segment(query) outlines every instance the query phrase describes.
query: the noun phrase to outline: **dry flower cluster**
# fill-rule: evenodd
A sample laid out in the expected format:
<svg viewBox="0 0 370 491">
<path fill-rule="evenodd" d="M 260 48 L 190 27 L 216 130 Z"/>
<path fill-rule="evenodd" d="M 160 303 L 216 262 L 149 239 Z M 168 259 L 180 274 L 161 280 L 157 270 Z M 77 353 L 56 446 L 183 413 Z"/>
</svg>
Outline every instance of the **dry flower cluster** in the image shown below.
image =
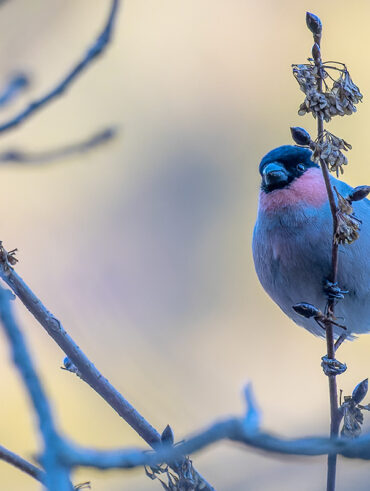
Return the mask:
<svg viewBox="0 0 370 491">
<path fill-rule="evenodd" d="M 328 123 L 332 117 L 338 115 L 342 116 L 346 115 L 350 115 L 356 111 L 356 105 L 361 101 L 363 97 L 358 87 L 354 84 L 346 67 L 340 63 L 334 62 L 334 64 L 341 65 L 341 68 L 323 63 L 320 69 L 314 64 L 311 58 L 308 64 L 293 64 L 293 73 L 301 89 L 305 94 L 305 101 L 299 106 L 298 115 L 304 115 L 311 112 L 315 118 L 320 117 Z M 320 92 L 318 88 L 318 80 L 321 76 L 325 86 L 325 92 Z M 330 75 L 329 71 L 333 70 L 341 72 L 339 78 L 335 79 Z M 329 78 L 332 82 L 331 86 L 326 82 Z"/>
<path fill-rule="evenodd" d="M 347 438 L 357 438 L 361 433 L 361 426 L 363 422 L 363 410 L 370 411 L 370 403 L 364 406 L 359 404 L 366 396 L 368 389 L 368 379 L 365 379 L 356 386 L 351 396 L 344 396 L 344 402 L 340 405 L 340 410 L 343 415 L 343 426 L 341 431 L 341 435 Z"/>
<path fill-rule="evenodd" d="M 153 480 L 157 479 L 166 491 L 177 491 L 196 490 L 202 491 L 205 487 L 204 483 L 200 482 L 193 470 L 192 462 L 187 456 L 184 460 L 176 473 L 171 470 L 167 464 L 155 465 L 156 466 L 145 467 L 145 472 L 148 477 Z M 161 477 L 166 477 L 167 483 L 162 480 Z"/>
<path fill-rule="evenodd" d="M 353 147 L 344 140 L 338 137 L 326 130 L 315 140 L 311 146 L 313 150 L 313 159 L 317 162 L 323 160 L 331 172 L 335 172 L 338 178 L 339 170 L 343 175 L 343 165 L 348 165 L 348 158 L 340 151 L 342 150 L 347 151 Z"/>
<path fill-rule="evenodd" d="M 361 221 L 354 216 L 354 211 L 350 200 L 344 197 L 339 193 L 335 187 L 334 187 L 337 197 L 337 225 L 336 230 L 334 236 L 334 242 L 337 244 L 350 244 L 358 239 L 360 229 Z"/>
</svg>

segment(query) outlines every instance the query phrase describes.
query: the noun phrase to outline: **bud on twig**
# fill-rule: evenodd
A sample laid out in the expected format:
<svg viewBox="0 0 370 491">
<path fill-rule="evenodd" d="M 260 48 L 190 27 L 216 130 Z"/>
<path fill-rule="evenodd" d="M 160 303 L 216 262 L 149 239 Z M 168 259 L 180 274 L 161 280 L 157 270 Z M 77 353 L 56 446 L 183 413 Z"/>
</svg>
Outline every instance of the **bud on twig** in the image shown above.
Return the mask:
<svg viewBox="0 0 370 491">
<path fill-rule="evenodd" d="M 311 304 L 307 303 L 301 303 L 294 305 L 293 308 L 298 314 L 306 318 L 316 317 L 322 315 L 321 311 Z"/>
<path fill-rule="evenodd" d="M 72 361 L 67 357 L 65 357 L 63 361 L 63 365 L 61 368 L 61 369 L 66 370 L 72 373 L 74 373 L 78 376 L 81 377 L 79 371 Z"/>
<path fill-rule="evenodd" d="M 311 142 L 311 138 L 309 134 L 304 128 L 298 127 L 291 127 L 290 129 L 293 140 L 299 145 L 304 146 L 309 146 Z"/>
<path fill-rule="evenodd" d="M 351 202 L 354 201 L 359 201 L 367 197 L 367 196 L 370 192 L 370 186 L 362 185 L 364 186 L 359 186 L 353 189 L 349 194 L 347 199 Z"/>
<path fill-rule="evenodd" d="M 312 48 L 312 55 L 314 60 L 316 61 L 320 60 L 321 56 L 320 48 L 318 44 L 318 43 L 315 42 Z"/>
<path fill-rule="evenodd" d="M 312 33 L 317 36 L 320 36 L 322 31 L 322 23 L 319 17 L 309 12 L 306 12 L 306 22 L 307 26 Z"/>
<path fill-rule="evenodd" d="M 174 441 L 174 436 L 172 428 L 171 429 L 170 425 L 167 425 L 163 431 L 161 435 L 161 441 L 163 444 L 172 445 L 173 445 Z"/>
<path fill-rule="evenodd" d="M 366 395 L 368 391 L 368 379 L 365 379 L 356 386 L 353 391 L 352 396 L 352 400 L 355 404 L 359 404 L 364 398 Z"/>
</svg>

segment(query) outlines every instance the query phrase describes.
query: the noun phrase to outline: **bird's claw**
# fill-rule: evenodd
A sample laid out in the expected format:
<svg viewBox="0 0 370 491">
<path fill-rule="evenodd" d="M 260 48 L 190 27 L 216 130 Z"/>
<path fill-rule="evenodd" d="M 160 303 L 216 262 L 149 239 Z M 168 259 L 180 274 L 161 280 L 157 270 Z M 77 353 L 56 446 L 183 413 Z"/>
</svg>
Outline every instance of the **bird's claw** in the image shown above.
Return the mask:
<svg viewBox="0 0 370 491">
<path fill-rule="evenodd" d="M 328 280 L 326 280 L 324 284 L 324 291 L 327 296 L 328 300 L 332 300 L 337 299 L 337 300 L 342 299 L 345 297 L 343 296 L 349 292 L 345 290 L 343 290 L 339 287 L 337 282 L 333 283 Z"/>
<path fill-rule="evenodd" d="M 339 362 L 338 360 L 330 358 L 326 355 L 321 358 L 322 360 L 321 366 L 322 366 L 324 372 L 326 376 L 335 375 L 339 375 L 345 372 L 348 366 L 344 363 Z"/>
</svg>

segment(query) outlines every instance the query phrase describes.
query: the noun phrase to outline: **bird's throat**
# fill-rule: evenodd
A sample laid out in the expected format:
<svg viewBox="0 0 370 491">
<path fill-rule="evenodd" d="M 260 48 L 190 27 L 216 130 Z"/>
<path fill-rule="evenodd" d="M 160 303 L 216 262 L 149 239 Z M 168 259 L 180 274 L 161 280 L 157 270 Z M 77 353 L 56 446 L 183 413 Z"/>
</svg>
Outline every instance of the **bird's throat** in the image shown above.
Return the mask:
<svg viewBox="0 0 370 491">
<path fill-rule="evenodd" d="M 267 193 L 262 190 L 260 191 L 259 206 L 261 212 L 273 213 L 279 211 L 284 208 L 294 208 L 298 206 L 309 206 L 319 208 L 327 201 L 327 194 L 325 185 L 321 170 L 318 168 L 310 168 L 301 176 L 293 181 L 287 186 L 281 189 L 277 189 Z"/>
</svg>

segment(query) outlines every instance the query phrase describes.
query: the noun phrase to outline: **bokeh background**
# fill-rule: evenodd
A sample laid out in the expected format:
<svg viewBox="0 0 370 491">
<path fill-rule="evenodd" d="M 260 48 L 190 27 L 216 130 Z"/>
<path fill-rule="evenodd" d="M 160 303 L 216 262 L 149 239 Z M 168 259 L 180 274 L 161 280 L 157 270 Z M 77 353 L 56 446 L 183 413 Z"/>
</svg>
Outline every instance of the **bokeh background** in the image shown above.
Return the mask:
<svg viewBox="0 0 370 491">
<path fill-rule="evenodd" d="M 370 122 L 370 71 L 366 53 L 370 42 L 370 2 L 266 0 L 126 0 L 120 11 L 112 44 L 104 55 L 63 96 L 19 128 L 1 136 L 1 148 L 41 151 L 82 139 L 110 124 L 119 126 L 119 136 L 113 142 L 90 153 L 47 165 L 0 167 L 1 238 L 7 248 L 19 247 L 17 269 L 99 368 L 142 414 L 160 431 L 170 422 L 178 439 L 224 415 L 243 412 L 241 389 L 246 380 L 253 381 L 266 428 L 287 436 L 327 433 L 329 416 L 327 382 L 319 365 L 325 344 L 291 323 L 268 298 L 257 282 L 251 255 L 251 236 L 256 213 L 259 181 L 257 166 L 262 155 L 275 146 L 290 142 L 289 125 L 302 125 L 314 132 L 314 123 L 308 115 L 303 121 L 296 113 L 303 96 L 291 74 L 290 63 L 303 62 L 310 55 L 311 37 L 305 26 L 305 10 L 316 12 L 324 21 L 323 58 L 345 61 L 365 97 L 357 115 L 332 121 L 330 129 L 354 145 L 345 179 L 352 185 L 369 184 L 368 137 Z M 0 80 L 4 85 L 9 75 L 20 68 L 32 76 L 32 87 L 2 113 L 3 121 L 57 82 L 86 49 L 104 23 L 109 7 L 108 0 L 9 0 L 0 8 Z M 63 431 L 82 444 L 100 447 L 143 445 L 138 436 L 98 396 L 74 376 L 59 369 L 64 355 L 17 301 L 17 312 Z M 193 457 L 196 466 L 219 491 L 324 490 L 326 458 L 284 459 L 221 443 Z M 3 337 L 0 346 L 0 443 L 30 459 L 38 448 L 32 414 Z M 75 483 L 91 480 L 94 491 L 142 491 L 162 488 L 148 479 L 142 470 L 104 473 L 85 468 L 74 475 Z M 370 336 L 341 347 L 339 358 L 350 366 L 338 383 L 347 395 L 370 371 Z M 338 491 L 369 489 L 369 463 L 339 459 Z M 0 461 L 0 489 L 18 491 L 39 489 L 35 482 Z"/>
</svg>

